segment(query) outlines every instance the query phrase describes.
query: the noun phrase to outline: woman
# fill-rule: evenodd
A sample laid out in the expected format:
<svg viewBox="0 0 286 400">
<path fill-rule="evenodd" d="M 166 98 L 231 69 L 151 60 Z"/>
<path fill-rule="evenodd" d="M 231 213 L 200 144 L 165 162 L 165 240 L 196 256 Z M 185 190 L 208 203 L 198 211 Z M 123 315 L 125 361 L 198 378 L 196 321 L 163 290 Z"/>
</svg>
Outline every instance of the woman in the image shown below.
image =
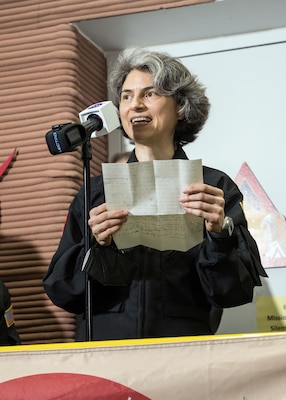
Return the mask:
<svg viewBox="0 0 286 400">
<path fill-rule="evenodd" d="M 203 242 L 186 252 L 172 251 L 160 251 L 142 246 L 118 250 L 112 237 L 128 219 L 128 210 L 108 210 L 105 202 L 102 175 L 91 179 L 91 206 L 89 224 L 92 235 L 92 255 L 89 259 L 89 272 L 93 278 L 92 282 L 93 340 L 213 334 L 219 325 L 221 313 L 212 311 L 252 302 L 254 286 L 261 285 L 260 276 L 266 276 L 262 266 L 256 244 L 247 229 L 247 223 L 241 206 L 242 195 L 233 181 L 223 172 L 203 166 L 204 183 L 188 184 L 178 200 L 186 212 L 203 218 L 205 229 Z M 128 162 L 138 162 L 156 160 L 188 159 L 182 147 L 196 139 L 208 116 L 209 103 L 202 85 L 179 61 L 165 54 L 130 48 L 124 51 L 119 57 L 111 75 L 110 82 L 119 111 L 124 134 L 133 142 L 135 147 Z M 83 219 L 83 191 L 82 189 L 71 204 L 63 236 L 44 280 L 44 287 L 54 303 L 71 312 L 80 314 L 85 312 L 85 275 L 81 270 L 84 258 Z M 77 340 L 85 340 L 83 325 L 78 325 Z"/>
</svg>

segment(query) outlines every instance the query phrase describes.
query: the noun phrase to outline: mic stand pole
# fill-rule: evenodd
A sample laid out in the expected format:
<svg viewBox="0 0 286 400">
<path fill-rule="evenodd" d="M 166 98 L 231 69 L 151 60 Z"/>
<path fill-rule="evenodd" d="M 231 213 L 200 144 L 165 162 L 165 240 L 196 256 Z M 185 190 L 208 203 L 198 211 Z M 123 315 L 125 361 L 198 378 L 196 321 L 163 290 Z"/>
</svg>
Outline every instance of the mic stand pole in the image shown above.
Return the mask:
<svg viewBox="0 0 286 400">
<path fill-rule="evenodd" d="M 91 145 L 89 139 L 86 142 L 82 144 L 83 173 L 84 183 L 84 234 L 85 254 L 87 253 L 90 247 L 91 242 L 90 237 L 90 229 L 88 223 L 90 207 L 90 161 L 92 158 L 92 150 Z M 85 303 L 85 311 L 86 333 L 86 341 L 91 341 L 93 336 L 92 333 L 92 314 L 92 278 L 86 273 L 86 278 L 85 286 L 86 284 Z"/>
</svg>

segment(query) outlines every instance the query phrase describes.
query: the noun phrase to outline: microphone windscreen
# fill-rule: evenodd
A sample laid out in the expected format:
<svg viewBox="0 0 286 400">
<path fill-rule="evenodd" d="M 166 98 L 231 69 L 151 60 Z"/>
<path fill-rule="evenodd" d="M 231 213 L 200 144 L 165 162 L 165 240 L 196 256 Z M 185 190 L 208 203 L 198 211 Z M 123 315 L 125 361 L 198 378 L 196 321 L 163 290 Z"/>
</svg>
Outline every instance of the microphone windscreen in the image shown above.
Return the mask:
<svg viewBox="0 0 286 400">
<path fill-rule="evenodd" d="M 70 146 L 65 134 L 61 131 L 51 130 L 46 135 L 46 142 L 49 150 L 51 154 L 55 155 L 67 152 L 69 152 L 73 151 Z"/>
</svg>

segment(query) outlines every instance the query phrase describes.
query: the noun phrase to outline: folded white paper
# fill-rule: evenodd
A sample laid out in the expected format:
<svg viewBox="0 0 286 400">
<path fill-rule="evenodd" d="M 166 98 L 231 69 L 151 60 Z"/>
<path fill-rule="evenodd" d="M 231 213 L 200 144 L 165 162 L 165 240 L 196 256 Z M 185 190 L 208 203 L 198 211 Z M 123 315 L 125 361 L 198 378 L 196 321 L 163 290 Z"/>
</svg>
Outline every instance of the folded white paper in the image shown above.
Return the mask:
<svg viewBox="0 0 286 400">
<path fill-rule="evenodd" d="M 123 209 L 129 211 L 128 220 L 114 236 L 114 241 L 119 249 L 142 245 L 160 250 L 172 250 L 185 251 L 201 242 L 203 238 L 203 219 L 186 213 L 180 205 L 179 200 L 184 188 L 191 183 L 203 182 L 202 160 L 187 160 L 175 159 L 173 160 L 157 160 L 145 162 L 125 163 L 106 163 L 102 164 L 105 195 L 108 209 Z"/>
</svg>

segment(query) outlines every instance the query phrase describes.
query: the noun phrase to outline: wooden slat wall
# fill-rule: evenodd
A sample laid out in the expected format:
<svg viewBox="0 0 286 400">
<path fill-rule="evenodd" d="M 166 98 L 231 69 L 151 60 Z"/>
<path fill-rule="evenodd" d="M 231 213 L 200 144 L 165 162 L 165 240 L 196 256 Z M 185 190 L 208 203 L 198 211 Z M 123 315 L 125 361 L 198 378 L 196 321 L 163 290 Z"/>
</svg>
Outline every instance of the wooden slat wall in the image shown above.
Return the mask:
<svg viewBox="0 0 286 400">
<path fill-rule="evenodd" d="M 45 141 L 45 134 L 54 123 L 78 122 L 78 113 L 91 104 L 106 99 L 106 62 L 102 53 L 71 27 L 68 23 L 82 20 L 210 2 L 214 0 L 168 0 L 155 2 L 150 0 L 128 1 L 114 0 L 84 0 L 80 1 L 60 0 L 0 0 L 0 102 L 1 106 L 0 121 L 0 166 L 13 150 L 17 148 L 17 154 L 5 175 L 0 178 L 0 278 L 8 285 L 14 306 L 16 325 L 23 344 L 74 341 L 75 320 L 74 316 L 54 306 L 43 291 L 42 279 L 59 242 L 69 205 L 82 182 L 82 164 L 79 151 L 55 156 L 49 154 Z M 92 141 L 94 158 L 91 164 L 91 174 L 99 173 L 101 163 L 108 160 L 107 138 L 103 137 Z"/>
<path fill-rule="evenodd" d="M 69 205 L 82 182 L 82 163 L 80 151 L 53 156 L 49 153 L 44 136 L 53 124 L 71 121 L 78 122 L 78 113 L 89 105 L 106 98 L 106 70 L 105 59 L 100 52 L 68 24 L 34 31 L 25 31 L 20 38 L 18 34 L 1 35 L 0 60 L 1 113 L 0 118 L 0 165 L 7 158 L 14 148 L 17 148 L 17 155 L 0 183 L 1 230 L 0 235 L 0 277 L 7 285 L 11 293 L 15 314 L 16 326 L 23 343 L 70 341 L 74 340 L 75 321 L 74 316 L 54 306 L 43 291 L 42 280 L 60 238 Z M 95 157 L 91 165 L 92 174 L 100 173 L 100 163 L 107 160 L 106 136 L 92 141 Z"/>
<path fill-rule="evenodd" d="M 22 32 L 24 26 L 30 29 L 36 29 L 59 24 L 104 17 L 118 15 L 154 10 L 171 8 L 203 3 L 208 3 L 215 0 L 163 0 L 165 1 L 141 0 L 136 1 L 130 0 L 81 0 L 83 1 L 69 0 L 24 0 L 1 0 L 0 5 L 0 15 L 1 29 L 10 30 L 14 32 Z M 19 24 L 14 22 L 19 20 Z"/>
</svg>

